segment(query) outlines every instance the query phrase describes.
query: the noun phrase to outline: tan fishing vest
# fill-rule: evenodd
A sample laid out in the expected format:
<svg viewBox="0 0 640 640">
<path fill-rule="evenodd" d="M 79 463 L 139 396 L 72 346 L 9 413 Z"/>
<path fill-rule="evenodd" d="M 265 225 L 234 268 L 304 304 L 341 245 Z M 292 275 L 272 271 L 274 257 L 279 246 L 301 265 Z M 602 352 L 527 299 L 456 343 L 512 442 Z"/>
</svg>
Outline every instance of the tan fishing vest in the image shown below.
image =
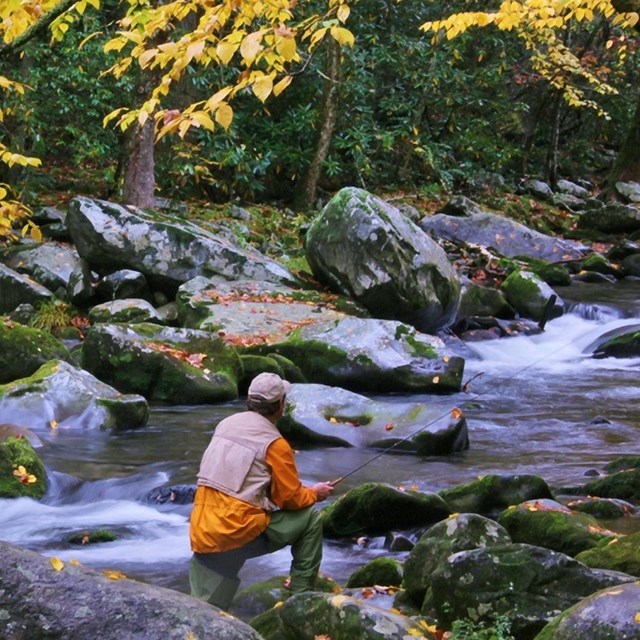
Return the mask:
<svg viewBox="0 0 640 640">
<path fill-rule="evenodd" d="M 282 436 L 275 426 L 266 418 L 257 413 L 248 411 L 229 416 L 219 423 L 201 461 L 197 484 L 211 487 L 265 510 L 272 511 L 278 508 L 270 499 L 271 474 L 265 460 L 268 447 L 274 441 Z"/>
</svg>

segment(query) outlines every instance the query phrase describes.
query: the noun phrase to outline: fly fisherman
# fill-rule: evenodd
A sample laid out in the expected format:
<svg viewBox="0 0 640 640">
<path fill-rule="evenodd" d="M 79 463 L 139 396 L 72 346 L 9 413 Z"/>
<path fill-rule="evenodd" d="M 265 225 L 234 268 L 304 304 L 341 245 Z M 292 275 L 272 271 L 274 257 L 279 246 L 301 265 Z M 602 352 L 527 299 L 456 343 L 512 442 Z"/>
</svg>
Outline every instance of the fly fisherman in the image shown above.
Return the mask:
<svg viewBox="0 0 640 640">
<path fill-rule="evenodd" d="M 294 593 L 312 589 L 321 563 L 323 539 L 321 515 L 312 505 L 325 499 L 335 490 L 330 482 L 321 482 L 307 488 L 301 484 L 291 448 L 275 426 L 284 411 L 286 394 L 292 386 L 274 373 L 261 373 L 253 380 L 248 390 L 247 410 L 221 420 L 201 461 L 190 524 L 190 538 L 193 555 L 190 568 L 191 594 L 222 609 L 228 609 L 239 586 L 238 573 L 246 560 L 291 545 L 290 589 Z"/>
</svg>

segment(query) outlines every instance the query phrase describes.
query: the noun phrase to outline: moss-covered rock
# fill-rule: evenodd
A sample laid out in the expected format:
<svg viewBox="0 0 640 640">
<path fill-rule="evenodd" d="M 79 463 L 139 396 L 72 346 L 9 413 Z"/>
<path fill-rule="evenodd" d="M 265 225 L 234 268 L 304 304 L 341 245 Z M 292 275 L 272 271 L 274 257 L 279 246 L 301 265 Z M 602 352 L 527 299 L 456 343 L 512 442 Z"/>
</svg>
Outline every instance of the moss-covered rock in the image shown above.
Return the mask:
<svg viewBox="0 0 640 640">
<path fill-rule="evenodd" d="M 292 592 L 284 586 L 288 576 L 276 576 L 265 581 L 252 584 L 239 590 L 234 599 L 231 609 L 232 613 L 244 620 L 248 620 L 269 610 L 278 604 L 283 602 L 292 596 Z M 319 575 L 314 586 L 314 591 L 325 593 L 339 593 L 342 589 L 334 580 Z"/>
<path fill-rule="evenodd" d="M 624 470 L 640 468 L 640 456 L 636 455 L 630 456 L 625 456 L 618 458 L 607 464 L 604 468 L 607 473 L 611 473 Z"/>
<path fill-rule="evenodd" d="M 162 324 L 160 316 L 154 307 L 147 301 L 143 299 L 130 299 L 115 300 L 103 303 L 92 307 L 89 313 L 89 319 L 91 323 L 128 323 L 151 322 Z"/>
<path fill-rule="evenodd" d="M 506 544 L 512 541 L 507 531 L 494 521 L 481 515 L 464 513 L 452 515 L 447 519 L 432 526 L 423 534 L 405 561 L 403 585 L 408 599 L 418 608 L 422 607 L 425 595 L 431 585 L 431 577 L 436 568 L 453 553 L 498 544 Z"/>
<path fill-rule="evenodd" d="M 100 381 L 88 372 L 61 361 L 54 360 L 43 365 L 31 376 L 0 386 L 0 396 L 3 402 L 3 411 L 17 422 L 47 429 L 59 427 L 119 431 L 143 427 L 149 418 L 149 405 L 143 396 L 134 394 L 122 394 L 112 387 Z"/>
<path fill-rule="evenodd" d="M 574 556 L 584 550 L 593 548 L 605 540 L 609 540 L 616 534 L 601 527 L 596 519 L 588 514 L 576 512 L 552 500 L 533 500 L 509 507 L 499 516 L 498 521 L 508 532 L 514 542 L 526 543 L 550 549 Z"/>
<path fill-rule="evenodd" d="M 611 520 L 627 516 L 635 512 L 636 508 L 630 503 L 622 500 L 590 497 L 574 499 L 565 504 L 574 511 L 586 513 L 598 519 Z"/>
<path fill-rule="evenodd" d="M 369 604 L 366 599 L 340 594 L 303 593 L 289 598 L 281 606 L 274 608 L 251 620 L 250 625 L 266 640 L 313 640 L 325 636 L 335 640 L 402 640 L 425 637 L 426 625 L 417 620 Z"/>
<path fill-rule="evenodd" d="M 532 499 L 549 499 L 553 497 L 550 489 L 545 481 L 541 477 L 530 475 L 487 475 L 476 480 L 448 489 L 438 492 L 453 512 L 464 513 L 477 513 L 485 515 L 496 515 L 507 507 Z"/>
<path fill-rule="evenodd" d="M 290 333 L 285 341 L 271 344 L 250 346 L 247 352 L 262 355 L 278 354 L 287 358 L 297 365 L 308 382 L 329 385 L 357 391 L 394 392 L 440 392 L 445 393 L 460 390 L 464 366 L 463 358 L 453 355 L 440 338 L 418 332 L 409 325 L 394 321 L 349 317 L 335 323 L 306 326 Z"/>
<path fill-rule="evenodd" d="M 502 283 L 501 288 L 505 293 L 509 303 L 521 314 L 536 321 L 544 320 L 547 305 L 552 296 L 556 295 L 550 286 L 530 271 L 514 271 Z M 548 319 L 559 317 L 564 313 L 564 303 L 557 297 L 550 311 Z"/>
<path fill-rule="evenodd" d="M 403 573 L 402 565 L 397 559 L 386 557 L 380 557 L 372 560 L 352 573 L 349 577 L 345 585 L 346 588 L 372 587 L 376 585 L 389 586 L 401 586 Z"/>
<path fill-rule="evenodd" d="M 636 330 L 614 337 L 600 345 L 594 352 L 593 357 L 601 359 L 610 357 L 627 358 L 636 357 L 640 355 L 640 331 Z"/>
<path fill-rule="evenodd" d="M 68 543 L 76 545 L 81 545 L 96 544 L 115 541 L 117 537 L 112 531 L 104 529 L 99 529 L 95 530 L 84 531 L 71 535 L 68 539 Z"/>
<path fill-rule="evenodd" d="M 428 525 L 446 518 L 451 513 L 443 500 L 435 494 L 410 491 L 401 491 L 387 484 L 379 483 L 365 483 L 341 496 L 334 502 L 323 509 L 325 536 L 336 537 L 384 533 L 388 531 Z"/>
<path fill-rule="evenodd" d="M 44 466 L 31 445 L 26 438 L 10 437 L 0 443 L 0 498 L 7 498 L 28 497 L 40 500 L 47 492 L 48 484 L 46 471 Z"/>
<path fill-rule="evenodd" d="M 640 640 L 640 625 L 638 621 L 638 604 L 640 600 L 640 582 L 631 582 L 596 592 L 564 611 L 545 626 L 533 640 Z"/>
<path fill-rule="evenodd" d="M 83 366 L 97 377 L 123 392 L 140 394 L 149 399 L 186 404 L 229 401 L 238 397 L 238 380 L 242 375 L 242 364 L 236 350 L 216 335 L 202 331 L 164 327 L 149 323 L 141 323 L 136 325 L 116 324 L 94 325 L 88 332 L 83 345 L 82 360 Z"/>
<path fill-rule="evenodd" d="M 587 495 L 608 498 L 617 498 L 625 500 L 636 500 L 640 499 L 640 467 L 623 470 L 593 481 L 586 484 L 579 489 L 580 493 Z"/>
<path fill-rule="evenodd" d="M 640 578 L 640 531 L 626 536 L 618 535 L 609 538 L 608 542 L 604 542 L 577 555 L 576 559 L 590 567 L 624 572 Z"/>
<path fill-rule="evenodd" d="M 9 382 L 32 375 L 39 367 L 49 360 L 58 359 L 71 362 L 71 355 L 65 346 L 48 332 L 26 326 L 10 320 L 5 317 L 0 317 L 0 385 Z"/>
<path fill-rule="evenodd" d="M 432 577 L 431 604 L 441 626 L 448 628 L 457 619 L 483 623 L 505 616 L 511 621 L 513 637 L 530 640 L 558 613 L 603 588 L 628 582 L 631 578 L 627 574 L 606 572 L 589 568 L 564 554 L 526 544 L 515 543 L 506 545 L 494 545 L 453 554 L 435 570 Z"/>
</svg>

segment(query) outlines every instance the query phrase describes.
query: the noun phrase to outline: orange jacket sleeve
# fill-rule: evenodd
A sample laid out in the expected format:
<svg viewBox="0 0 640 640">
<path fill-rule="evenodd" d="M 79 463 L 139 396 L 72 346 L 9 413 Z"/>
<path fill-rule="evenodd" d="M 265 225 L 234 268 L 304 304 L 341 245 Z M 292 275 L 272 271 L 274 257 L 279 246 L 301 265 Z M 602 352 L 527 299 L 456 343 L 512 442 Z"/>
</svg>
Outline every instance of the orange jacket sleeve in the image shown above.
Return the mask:
<svg viewBox="0 0 640 640">
<path fill-rule="evenodd" d="M 280 508 L 284 510 L 298 510 L 309 506 L 317 502 L 317 495 L 313 489 L 303 486 L 300 480 L 294 458 L 293 450 L 284 438 L 278 438 L 269 447 L 266 454 L 266 462 L 272 469 L 271 492 L 271 500 Z"/>
</svg>

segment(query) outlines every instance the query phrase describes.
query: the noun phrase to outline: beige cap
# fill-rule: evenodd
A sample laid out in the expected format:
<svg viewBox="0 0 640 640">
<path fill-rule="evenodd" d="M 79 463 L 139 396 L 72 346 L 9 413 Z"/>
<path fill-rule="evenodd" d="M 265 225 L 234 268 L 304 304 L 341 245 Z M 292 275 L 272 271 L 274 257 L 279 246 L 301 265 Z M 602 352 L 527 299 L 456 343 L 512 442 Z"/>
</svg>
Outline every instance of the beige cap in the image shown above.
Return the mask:
<svg viewBox="0 0 640 640">
<path fill-rule="evenodd" d="M 288 381 L 284 380 L 277 374 L 265 372 L 260 374 L 254 378 L 249 387 L 248 392 L 248 398 L 255 401 L 269 403 L 278 401 L 291 390 L 291 385 Z"/>
</svg>

